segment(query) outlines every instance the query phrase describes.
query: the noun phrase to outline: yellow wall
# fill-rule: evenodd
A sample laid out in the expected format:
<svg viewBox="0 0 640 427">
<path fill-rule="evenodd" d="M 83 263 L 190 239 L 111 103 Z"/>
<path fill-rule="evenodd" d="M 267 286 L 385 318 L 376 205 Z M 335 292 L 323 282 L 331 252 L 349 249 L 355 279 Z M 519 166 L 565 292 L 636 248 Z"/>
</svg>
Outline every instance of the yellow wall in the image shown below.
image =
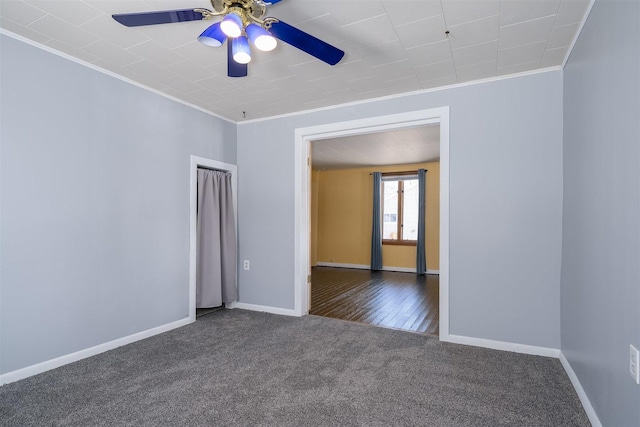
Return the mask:
<svg viewBox="0 0 640 427">
<path fill-rule="evenodd" d="M 313 171 L 312 176 L 311 224 L 312 232 L 311 262 L 313 266 L 320 262 L 329 262 L 345 264 L 359 264 L 370 265 L 370 254 L 372 195 L 372 171 L 393 172 L 413 170 L 424 168 L 428 170 L 426 181 L 426 244 L 427 266 L 428 270 L 439 270 L 439 162 L 417 164 L 324 171 Z M 416 246 L 383 245 L 383 266 L 388 267 L 415 268 Z"/>
<path fill-rule="evenodd" d="M 318 186 L 319 180 L 317 171 L 312 170 L 311 175 L 311 192 L 310 211 L 311 221 L 310 225 L 311 229 L 310 234 L 310 262 L 312 267 L 317 265 L 317 236 L 318 222 L 317 218 L 318 202 Z"/>
</svg>

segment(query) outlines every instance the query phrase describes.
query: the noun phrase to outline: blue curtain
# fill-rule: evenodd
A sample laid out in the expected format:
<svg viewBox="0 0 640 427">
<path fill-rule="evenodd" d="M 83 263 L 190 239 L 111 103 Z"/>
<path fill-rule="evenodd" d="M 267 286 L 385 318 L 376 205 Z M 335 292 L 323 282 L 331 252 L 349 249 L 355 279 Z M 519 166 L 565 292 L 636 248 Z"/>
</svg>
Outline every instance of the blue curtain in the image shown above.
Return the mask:
<svg viewBox="0 0 640 427">
<path fill-rule="evenodd" d="M 371 250 L 371 270 L 382 270 L 382 235 L 381 212 L 381 188 L 382 174 L 379 172 L 373 172 L 373 208 L 372 227 Z"/>
<path fill-rule="evenodd" d="M 427 269 L 426 262 L 425 239 L 425 189 L 426 173 L 425 169 L 418 169 L 418 183 L 419 187 L 418 190 L 419 194 L 418 207 L 418 225 L 417 248 L 416 270 L 418 274 L 425 274 Z"/>
</svg>

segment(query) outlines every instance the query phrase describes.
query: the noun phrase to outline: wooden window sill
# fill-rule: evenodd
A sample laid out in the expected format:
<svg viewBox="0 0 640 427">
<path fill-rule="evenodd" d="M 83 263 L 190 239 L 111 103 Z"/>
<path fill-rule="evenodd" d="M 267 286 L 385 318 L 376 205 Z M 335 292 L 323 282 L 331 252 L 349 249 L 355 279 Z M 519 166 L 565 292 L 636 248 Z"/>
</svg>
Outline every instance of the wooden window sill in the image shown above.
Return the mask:
<svg viewBox="0 0 640 427">
<path fill-rule="evenodd" d="M 382 243 L 384 245 L 389 245 L 408 246 L 415 246 L 417 245 L 417 241 L 407 240 L 383 240 Z"/>
</svg>

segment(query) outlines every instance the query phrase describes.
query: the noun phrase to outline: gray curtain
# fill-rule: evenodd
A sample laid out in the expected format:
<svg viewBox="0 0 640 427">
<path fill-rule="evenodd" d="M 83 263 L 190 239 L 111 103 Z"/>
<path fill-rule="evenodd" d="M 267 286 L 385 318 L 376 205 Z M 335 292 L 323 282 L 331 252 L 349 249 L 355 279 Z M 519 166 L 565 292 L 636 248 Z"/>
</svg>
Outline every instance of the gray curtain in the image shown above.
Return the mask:
<svg viewBox="0 0 640 427">
<path fill-rule="evenodd" d="M 217 307 L 237 300 L 236 274 L 237 274 L 235 221 L 234 216 L 231 179 L 231 174 L 227 172 L 203 169 L 198 169 L 197 174 L 198 181 L 197 228 L 196 308 Z"/>
<path fill-rule="evenodd" d="M 371 270 L 382 270 L 382 235 L 381 212 L 381 180 L 382 174 L 379 172 L 373 172 L 373 206 L 372 227 L 371 250 Z"/>
<path fill-rule="evenodd" d="M 417 274 L 425 274 L 427 269 L 426 262 L 425 239 L 425 189 L 426 173 L 425 169 L 418 169 L 418 191 L 419 195 L 418 202 L 418 227 L 416 268 Z"/>
</svg>

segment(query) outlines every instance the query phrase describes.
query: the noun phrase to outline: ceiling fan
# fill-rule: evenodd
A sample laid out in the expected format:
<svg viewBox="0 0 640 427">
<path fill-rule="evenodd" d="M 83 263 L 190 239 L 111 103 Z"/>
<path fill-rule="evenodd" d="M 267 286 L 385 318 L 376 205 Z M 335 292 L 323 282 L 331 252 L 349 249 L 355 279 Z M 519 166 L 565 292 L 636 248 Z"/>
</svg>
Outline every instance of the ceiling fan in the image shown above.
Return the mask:
<svg viewBox="0 0 640 427">
<path fill-rule="evenodd" d="M 205 45 L 219 47 L 227 40 L 228 70 L 228 77 L 243 77 L 247 75 L 251 54 L 249 40 L 258 50 L 269 51 L 276 47 L 278 39 L 291 45 L 331 65 L 337 64 L 344 55 L 343 51 L 307 33 L 273 17 L 264 17 L 268 6 L 279 2 L 282 0 L 271 0 L 267 3 L 263 0 L 211 0 L 212 10 L 199 8 L 111 15 L 116 21 L 126 26 L 131 27 L 200 20 L 210 20 L 217 16 L 223 18 L 206 29 L 197 39 Z"/>
</svg>

